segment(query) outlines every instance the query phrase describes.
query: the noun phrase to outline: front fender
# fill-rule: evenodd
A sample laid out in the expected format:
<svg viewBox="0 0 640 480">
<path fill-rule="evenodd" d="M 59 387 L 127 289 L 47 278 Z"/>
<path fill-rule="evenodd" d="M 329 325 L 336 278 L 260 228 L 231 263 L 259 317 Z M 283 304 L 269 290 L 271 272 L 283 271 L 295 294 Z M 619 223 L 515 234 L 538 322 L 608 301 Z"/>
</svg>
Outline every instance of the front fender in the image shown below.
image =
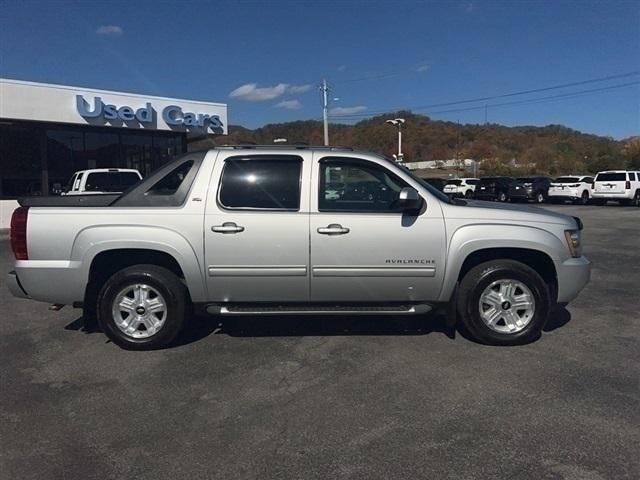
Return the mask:
<svg viewBox="0 0 640 480">
<path fill-rule="evenodd" d="M 534 226 L 509 225 L 501 224 L 476 224 L 459 227 L 454 231 L 448 244 L 447 259 L 447 264 L 443 286 L 438 301 L 446 302 L 450 300 L 458 279 L 459 273 L 466 258 L 474 252 L 491 248 L 517 248 L 540 251 L 548 255 L 553 262 L 557 271 L 559 265 L 568 258 L 567 248 L 562 242 L 559 237 L 548 231 Z"/>
<path fill-rule="evenodd" d="M 146 249 L 159 251 L 170 255 L 176 260 L 184 274 L 188 290 L 193 301 L 198 302 L 206 300 L 206 286 L 201 263 L 197 251 L 187 238 L 178 232 L 164 227 L 147 226 L 98 225 L 86 228 L 77 235 L 74 241 L 71 254 L 71 261 L 81 265 L 81 275 L 86 284 L 88 280 L 90 267 L 94 258 L 100 253 L 111 250 L 120 249 Z"/>
</svg>

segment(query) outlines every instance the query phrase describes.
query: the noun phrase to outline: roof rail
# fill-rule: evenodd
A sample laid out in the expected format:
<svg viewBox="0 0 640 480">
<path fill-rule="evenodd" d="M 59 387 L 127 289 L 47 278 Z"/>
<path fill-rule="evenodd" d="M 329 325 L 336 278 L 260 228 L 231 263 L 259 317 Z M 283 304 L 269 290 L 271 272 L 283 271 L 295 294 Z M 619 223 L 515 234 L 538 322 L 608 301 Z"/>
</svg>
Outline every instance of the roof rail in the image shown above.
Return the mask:
<svg viewBox="0 0 640 480">
<path fill-rule="evenodd" d="M 342 151 L 353 151 L 353 148 L 349 147 L 333 146 L 320 146 L 297 144 L 282 144 L 264 145 L 242 144 L 237 145 L 216 145 L 211 148 L 218 149 L 231 149 L 235 150 L 254 149 L 280 149 L 313 150 Z"/>
</svg>

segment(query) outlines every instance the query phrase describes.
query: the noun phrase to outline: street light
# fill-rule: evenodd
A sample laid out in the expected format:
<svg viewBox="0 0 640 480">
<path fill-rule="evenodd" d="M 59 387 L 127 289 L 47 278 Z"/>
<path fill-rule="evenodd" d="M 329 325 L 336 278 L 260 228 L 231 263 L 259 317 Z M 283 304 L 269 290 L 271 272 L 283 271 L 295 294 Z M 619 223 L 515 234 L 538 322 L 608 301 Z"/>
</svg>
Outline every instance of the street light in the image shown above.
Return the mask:
<svg viewBox="0 0 640 480">
<path fill-rule="evenodd" d="M 392 125 L 396 126 L 398 130 L 398 153 L 396 159 L 399 163 L 403 161 L 402 146 L 402 126 L 405 122 L 405 119 L 401 118 L 397 118 L 392 120 L 386 120 L 386 123 Z"/>
</svg>

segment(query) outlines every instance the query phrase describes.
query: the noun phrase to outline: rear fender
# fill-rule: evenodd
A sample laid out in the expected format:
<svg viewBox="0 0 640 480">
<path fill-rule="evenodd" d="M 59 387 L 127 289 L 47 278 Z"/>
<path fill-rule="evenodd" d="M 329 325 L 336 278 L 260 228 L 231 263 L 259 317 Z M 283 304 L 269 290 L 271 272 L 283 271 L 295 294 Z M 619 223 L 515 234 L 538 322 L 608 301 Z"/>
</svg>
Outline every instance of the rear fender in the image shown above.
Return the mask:
<svg viewBox="0 0 640 480">
<path fill-rule="evenodd" d="M 85 282 L 88 282 L 91 264 L 96 255 L 106 251 L 118 249 L 145 249 L 158 251 L 168 254 L 176 260 L 182 271 L 191 297 L 194 302 L 206 301 L 206 289 L 200 257 L 197 253 L 196 248 L 180 233 L 163 227 L 129 226 L 106 225 L 90 227 L 80 232 L 77 236 L 72 247 L 71 260 L 78 263 L 81 267 L 81 274 Z"/>
</svg>

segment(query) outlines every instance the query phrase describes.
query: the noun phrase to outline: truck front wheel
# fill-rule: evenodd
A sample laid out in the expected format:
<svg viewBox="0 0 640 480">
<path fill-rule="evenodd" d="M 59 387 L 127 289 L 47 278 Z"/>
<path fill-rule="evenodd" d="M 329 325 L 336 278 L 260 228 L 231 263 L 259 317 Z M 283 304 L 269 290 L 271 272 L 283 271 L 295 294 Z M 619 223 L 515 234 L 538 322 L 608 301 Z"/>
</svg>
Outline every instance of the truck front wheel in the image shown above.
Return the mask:
<svg viewBox="0 0 640 480">
<path fill-rule="evenodd" d="M 539 337 L 550 311 L 550 297 L 548 288 L 544 281 L 536 271 L 524 264 L 511 260 L 496 260 L 483 263 L 471 269 L 463 278 L 458 289 L 457 308 L 463 324 L 469 334 L 476 340 L 482 343 L 494 345 L 515 345 L 530 342 Z"/>
<path fill-rule="evenodd" d="M 117 272 L 107 280 L 98 294 L 97 305 L 98 322 L 103 332 L 115 343 L 124 349 L 133 350 L 144 350 L 161 348 L 171 343 L 180 332 L 185 321 L 188 302 L 188 294 L 185 287 L 175 274 L 165 268 L 154 265 L 135 265 Z"/>
</svg>

